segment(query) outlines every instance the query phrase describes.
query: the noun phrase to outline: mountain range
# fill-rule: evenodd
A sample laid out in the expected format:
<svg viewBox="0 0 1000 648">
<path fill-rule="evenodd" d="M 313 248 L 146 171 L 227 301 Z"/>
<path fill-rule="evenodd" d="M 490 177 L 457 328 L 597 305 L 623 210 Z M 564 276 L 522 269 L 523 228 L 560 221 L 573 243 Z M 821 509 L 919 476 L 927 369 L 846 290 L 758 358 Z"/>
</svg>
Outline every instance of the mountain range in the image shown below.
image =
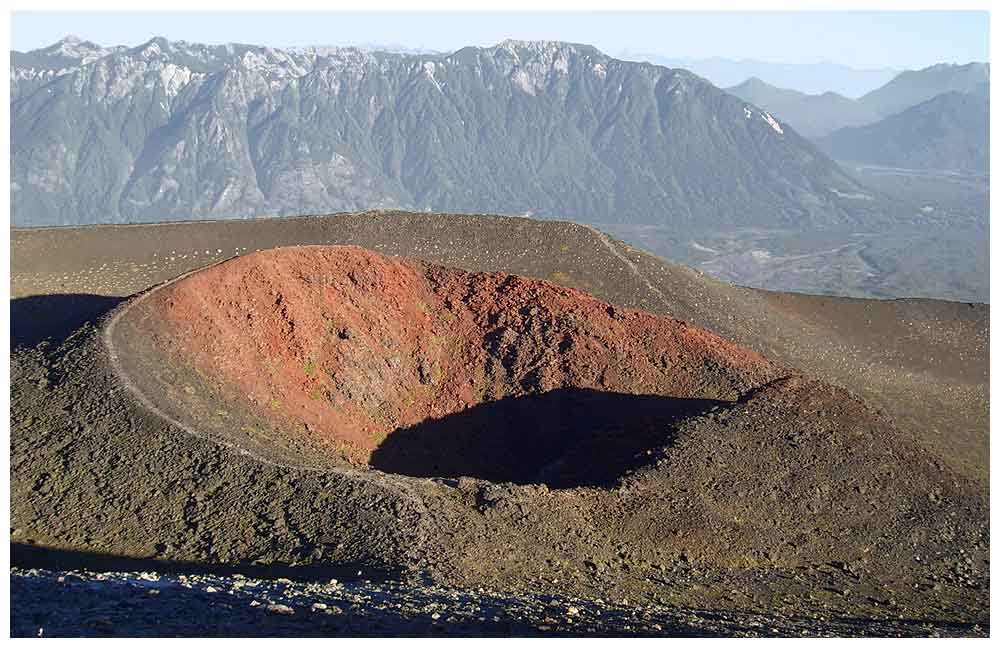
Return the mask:
<svg viewBox="0 0 1000 648">
<path fill-rule="evenodd" d="M 696 73 L 720 87 L 736 86 L 752 78 L 762 79 L 769 84 L 807 94 L 821 94 L 825 92 L 833 92 L 851 98 L 856 98 L 885 84 L 898 74 L 899 70 L 892 68 L 859 69 L 833 62 L 801 63 L 770 62 L 751 59 L 734 60 L 720 57 L 700 58 L 670 57 L 661 55 L 636 53 L 625 50 L 619 57 L 628 60 L 643 60 L 668 67 L 686 69 Z"/>
<path fill-rule="evenodd" d="M 72 37 L 42 50 L 12 54 L 12 222 L 20 226 L 305 214 L 378 207 L 570 217 L 593 222 L 767 226 L 868 226 L 889 219 L 885 203 L 769 110 L 724 92 L 691 72 L 612 58 L 589 46 L 557 42 L 506 41 L 489 49 L 470 47 L 448 54 L 405 55 L 348 48 L 278 49 L 248 45 L 214 46 L 155 38 L 137 47 L 104 47 Z"/>
</svg>

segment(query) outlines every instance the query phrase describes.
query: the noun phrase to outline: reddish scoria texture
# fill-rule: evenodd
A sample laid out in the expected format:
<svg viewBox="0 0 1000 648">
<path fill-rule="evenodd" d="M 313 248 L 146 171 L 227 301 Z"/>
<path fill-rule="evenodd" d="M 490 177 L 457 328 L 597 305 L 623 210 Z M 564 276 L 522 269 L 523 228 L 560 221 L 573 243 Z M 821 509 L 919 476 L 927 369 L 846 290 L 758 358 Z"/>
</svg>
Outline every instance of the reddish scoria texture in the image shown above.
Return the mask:
<svg viewBox="0 0 1000 648">
<path fill-rule="evenodd" d="M 408 259 L 383 256 L 362 248 L 345 246 L 308 246 L 273 249 L 239 257 L 194 273 L 152 294 L 150 307 L 159 323 L 152 339 L 161 352 L 189 363 L 226 389 L 231 398 L 265 420 L 347 444 L 353 459 L 364 461 L 392 431 L 463 410 L 482 402 L 569 387 L 622 393 L 729 400 L 784 373 L 784 369 L 747 349 L 673 318 L 612 306 L 582 292 L 543 281 L 501 273 L 474 273 Z"/>
</svg>

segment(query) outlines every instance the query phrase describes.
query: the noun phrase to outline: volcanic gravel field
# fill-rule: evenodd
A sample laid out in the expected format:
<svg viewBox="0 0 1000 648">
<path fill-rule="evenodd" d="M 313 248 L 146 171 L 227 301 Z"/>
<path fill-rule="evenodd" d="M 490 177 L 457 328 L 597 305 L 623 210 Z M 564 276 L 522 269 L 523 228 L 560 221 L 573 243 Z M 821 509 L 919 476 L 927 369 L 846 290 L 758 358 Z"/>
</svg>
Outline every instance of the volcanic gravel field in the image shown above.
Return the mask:
<svg viewBox="0 0 1000 648">
<path fill-rule="evenodd" d="M 313 218 L 12 230 L 11 482 L 12 633 L 50 634 L 292 634 L 881 635 L 988 634 L 988 306 L 924 300 L 874 301 L 773 293 L 731 286 L 650 256 L 583 225 L 515 218 L 374 212 Z M 327 615 L 332 575 L 361 598 Z M 139 572 L 163 572 L 156 596 L 136 589 Z M 108 592 L 88 608 L 106 624 L 69 610 L 95 592 Z M 168 612 L 154 625 L 137 621 L 156 604 Z M 425 620 L 427 605 L 443 605 L 437 619 Z M 207 600 L 211 613 L 191 614 Z"/>
</svg>

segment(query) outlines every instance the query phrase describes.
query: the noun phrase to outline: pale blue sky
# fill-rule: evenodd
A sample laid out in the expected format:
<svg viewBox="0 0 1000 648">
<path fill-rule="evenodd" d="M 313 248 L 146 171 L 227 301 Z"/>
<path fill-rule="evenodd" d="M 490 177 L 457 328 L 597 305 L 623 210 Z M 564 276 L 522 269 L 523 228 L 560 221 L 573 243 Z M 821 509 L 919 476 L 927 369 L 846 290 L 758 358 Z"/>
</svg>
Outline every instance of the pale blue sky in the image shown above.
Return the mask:
<svg viewBox="0 0 1000 648">
<path fill-rule="evenodd" d="M 767 61 L 813 63 L 829 60 L 858 68 L 918 68 L 939 62 L 988 61 L 988 14 L 984 12 L 763 12 L 557 13 L 354 12 L 346 13 L 287 12 L 275 13 L 229 12 L 13 12 L 12 17 L 12 48 L 23 51 L 45 46 L 70 33 L 104 45 L 141 43 L 153 36 L 209 43 L 240 42 L 277 46 L 300 45 L 344 45 L 372 43 L 449 51 L 468 45 L 492 45 L 506 38 L 562 40 L 592 44 L 610 55 L 618 55 L 624 50 L 674 57 L 752 59 Z"/>
</svg>

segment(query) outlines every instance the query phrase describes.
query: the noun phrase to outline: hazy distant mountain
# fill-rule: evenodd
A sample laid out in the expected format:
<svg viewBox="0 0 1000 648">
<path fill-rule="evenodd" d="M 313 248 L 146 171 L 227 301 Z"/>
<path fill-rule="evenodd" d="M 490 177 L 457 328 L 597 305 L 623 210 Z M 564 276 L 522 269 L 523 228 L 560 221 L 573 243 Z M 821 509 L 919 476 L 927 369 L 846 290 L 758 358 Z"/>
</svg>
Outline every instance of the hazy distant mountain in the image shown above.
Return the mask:
<svg viewBox="0 0 1000 648">
<path fill-rule="evenodd" d="M 947 92 L 869 126 L 842 129 L 818 141 L 819 146 L 838 159 L 896 167 L 957 171 L 971 173 L 989 173 L 989 113 L 988 98 L 979 94 Z"/>
<path fill-rule="evenodd" d="M 698 59 L 666 57 L 658 55 L 629 53 L 625 52 L 620 57 L 629 60 L 643 60 L 673 68 L 687 69 L 704 77 L 719 87 L 729 87 L 738 85 L 751 78 L 758 78 L 773 86 L 792 89 L 807 94 L 820 94 L 832 92 L 851 98 L 856 98 L 886 83 L 897 74 L 898 70 L 888 68 L 861 70 L 834 63 L 820 63 L 810 64 L 765 62 L 753 60 L 733 60 L 721 58 Z"/>
<path fill-rule="evenodd" d="M 762 107 L 793 126 L 800 133 L 808 137 L 820 137 L 843 127 L 864 125 L 877 121 L 880 115 L 861 103 L 833 92 L 826 92 L 822 94 L 809 94 L 773 86 L 754 77 L 737 86 L 726 88 L 726 91 L 746 101 Z"/>
<path fill-rule="evenodd" d="M 885 85 L 864 95 L 858 102 L 882 116 L 893 115 L 941 94 L 949 92 L 988 94 L 989 70 L 989 63 L 970 63 L 964 65 L 940 64 L 919 70 L 902 72 Z"/>
<path fill-rule="evenodd" d="M 466 48 L 451 54 L 407 56 L 350 49 L 326 49 L 323 54 L 241 45 L 207 46 L 157 38 L 135 48 L 113 48 L 98 59 L 64 69 L 39 87 L 22 86 L 12 102 L 11 203 L 13 223 L 24 225 L 243 217 L 327 212 L 389 206 L 442 211 L 525 213 L 609 222 L 775 225 L 869 225 L 885 217 L 880 201 L 810 143 L 768 112 L 724 92 L 689 72 L 613 59 L 588 46 L 563 43 L 507 41 L 491 48 Z M 12 88 L 38 72 L 37 51 L 13 63 Z"/>
<path fill-rule="evenodd" d="M 726 90 L 750 103 L 763 107 L 807 136 L 820 139 L 821 148 L 839 159 L 899 167 L 983 173 L 988 169 L 988 64 L 973 63 L 966 65 L 936 65 L 923 70 L 903 72 L 882 87 L 855 101 L 833 93 L 810 95 L 769 85 L 756 78 Z"/>
</svg>

